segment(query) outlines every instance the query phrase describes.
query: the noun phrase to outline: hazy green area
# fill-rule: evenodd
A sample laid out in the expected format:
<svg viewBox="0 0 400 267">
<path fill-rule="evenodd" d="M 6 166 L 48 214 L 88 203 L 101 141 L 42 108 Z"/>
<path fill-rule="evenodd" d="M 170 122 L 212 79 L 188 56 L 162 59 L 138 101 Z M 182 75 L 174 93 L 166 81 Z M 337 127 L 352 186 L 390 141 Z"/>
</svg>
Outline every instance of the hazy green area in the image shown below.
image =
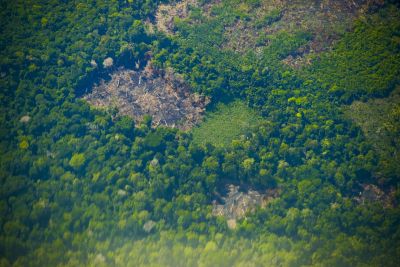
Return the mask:
<svg viewBox="0 0 400 267">
<path fill-rule="evenodd" d="M 357 29 L 354 34 L 346 35 L 341 39 L 332 52 L 323 54 L 320 58 L 316 58 L 314 63 L 310 68 L 313 76 L 320 80 L 323 86 L 327 88 L 330 93 L 338 95 L 343 99 L 349 101 L 360 98 L 367 98 L 373 96 L 385 96 L 398 84 L 400 75 L 398 65 L 400 61 L 400 56 L 398 52 L 400 42 L 399 35 L 396 31 L 400 26 L 400 22 L 397 8 L 389 8 L 384 12 L 379 12 L 360 21 L 356 24 Z"/>
<path fill-rule="evenodd" d="M 400 173 L 400 165 L 397 163 L 400 162 L 400 156 L 398 152 L 400 149 L 400 87 L 397 87 L 387 98 L 373 98 L 365 102 L 355 101 L 349 106 L 344 107 L 345 115 L 359 125 L 365 135 L 371 142 L 375 148 L 381 155 L 379 164 L 396 173 Z"/>
<path fill-rule="evenodd" d="M 193 142 L 198 145 L 209 143 L 216 146 L 226 146 L 231 144 L 232 140 L 239 138 L 242 135 L 250 135 L 254 129 L 258 127 L 262 119 L 255 111 L 247 107 L 245 103 L 238 101 L 227 104 L 220 104 L 211 112 L 207 113 L 205 120 L 197 127 L 192 130 L 193 138 Z"/>
</svg>

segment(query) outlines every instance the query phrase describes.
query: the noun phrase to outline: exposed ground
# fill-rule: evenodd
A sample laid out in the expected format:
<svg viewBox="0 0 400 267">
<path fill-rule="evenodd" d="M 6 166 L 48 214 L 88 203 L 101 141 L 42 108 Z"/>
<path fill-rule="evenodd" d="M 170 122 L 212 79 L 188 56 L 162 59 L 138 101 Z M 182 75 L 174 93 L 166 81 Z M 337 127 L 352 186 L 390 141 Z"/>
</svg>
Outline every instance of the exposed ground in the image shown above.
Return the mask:
<svg viewBox="0 0 400 267">
<path fill-rule="evenodd" d="M 137 71 L 124 69 L 120 69 L 111 74 L 111 80 L 107 81 L 102 81 L 99 85 L 95 85 L 90 93 L 84 96 L 84 99 L 94 106 L 101 108 L 117 108 L 119 115 L 127 115 L 133 118 L 136 123 L 140 123 L 145 115 L 147 114 L 152 116 L 152 126 L 156 127 L 160 125 L 165 126 L 178 128 L 186 131 L 201 121 L 205 108 L 209 101 L 209 99 L 200 95 L 191 93 L 190 89 L 186 83 L 171 71 L 155 72 L 149 64 L 144 71 Z"/>
<path fill-rule="evenodd" d="M 191 10 L 198 8 L 206 20 L 220 19 L 229 15 L 213 11 L 222 8 L 229 14 L 235 13 L 236 18 L 233 23 L 225 24 L 224 35 L 224 42 L 220 48 L 240 53 L 244 53 L 250 50 L 261 52 L 263 47 L 268 46 L 270 37 L 277 33 L 282 32 L 294 33 L 300 31 L 311 32 L 312 38 L 305 46 L 301 47 L 291 55 L 284 59 L 284 63 L 293 67 L 300 67 L 311 62 L 307 55 L 318 53 L 327 49 L 338 39 L 343 32 L 350 29 L 353 20 L 363 16 L 370 9 L 383 4 L 383 0 L 346 0 L 340 1 L 328 0 L 262 0 L 257 4 L 253 4 L 258 1 L 234 1 L 212 0 L 208 1 L 184 0 L 168 4 L 160 5 L 156 17 L 156 25 L 159 30 L 169 34 L 174 34 L 175 18 L 184 19 L 191 24 L 199 22 L 191 17 Z"/>
<path fill-rule="evenodd" d="M 310 1 L 298 0 L 295 5 L 291 5 L 293 1 L 285 1 L 284 6 L 282 19 L 276 27 L 287 27 L 291 31 L 297 29 L 306 30 L 311 32 L 313 36 L 312 40 L 305 46 L 300 48 L 298 51 L 284 60 L 285 63 L 293 67 L 298 67 L 310 62 L 306 55 L 310 54 L 319 53 L 328 49 L 338 40 L 343 32 L 351 29 L 352 23 L 355 19 L 362 17 L 368 10 L 384 4 L 382 0 L 345 0 L 341 1 L 327 0 L 314 0 Z M 303 3 L 310 3 L 308 7 Z"/>
<path fill-rule="evenodd" d="M 172 34 L 174 29 L 174 18 L 178 18 L 182 19 L 188 17 L 190 10 L 190 6 L 198 6 L 197 0 L 185 0 L 183 1 L 173 2 L 169 4 L 163 4 L 159 5 L 156 15 L 156 26 L 158 30 L 168 34 Z"/>
<path fill-rule="evenodd" d="M 252 49 L 268 45 L 268 37 L 280 32 L 287 32 L 291 33 L 299 31 L 304 31 L 312 33 L 312 38 L 309 43 L 284 60 L 285 63 L 293 67 L 305 64 L 308 60 L 303 57 L 310 53 L 318 53 L 327 49 L 337 40 L 342 32 L 349 29 L 353 20 L 363 15 L 372 6 L 378 5 L 383 1 L 377 0 L 350 0 L 344 1 L 322 0 L 299 0 L 295 1 L 281 0 L 272 0 L 270 1 L 261 1 L 260 7 L 250 8 L 252 7 L 242 8 L 247 14 L 249 18 L 237 20 L 235 24 L 227 27 L 225 48 L 229 49 L 242 53 Z"/>
<path fill-rule="evenodd" d="M 367 203 L 370 202 L 380 202 L 385 207 L 391 207 L 396 204 L 394 200 L 395 200 L 395 191 L 394 189 L 389 191 L 390 192 L 385 192 L 381 189 L 375 185 L 371 184 L 363 184 L 362 186 L 361 184 L 362 190 L 363 191 L 360 191 L 358 196 L 354 197 L 354 199 L 357 203 L 362 205 Z"/>
<path fill-rule="evenodd" d="M 258 207 L 265 207 L 267 203 L 278 196 L 278 191 L 274 190 L 268 190 L 264 192 L 260 192 L 253 190 L 249 189 L 248 191 L 240 191 L 240 187 L 232 184 L 228 184 L 227 187 L 228 192 L 226 196 L 222 197 L 222 203 L 219 203 L 216 201 L 213 202 L 213 207 L 212 214 L 215 216 L 224 216 L 227 220 L 228 227 L 232 229 L 236 228 L 236 220 L 243 218 L 248 212 L 252 212 Z"/>
</svg>

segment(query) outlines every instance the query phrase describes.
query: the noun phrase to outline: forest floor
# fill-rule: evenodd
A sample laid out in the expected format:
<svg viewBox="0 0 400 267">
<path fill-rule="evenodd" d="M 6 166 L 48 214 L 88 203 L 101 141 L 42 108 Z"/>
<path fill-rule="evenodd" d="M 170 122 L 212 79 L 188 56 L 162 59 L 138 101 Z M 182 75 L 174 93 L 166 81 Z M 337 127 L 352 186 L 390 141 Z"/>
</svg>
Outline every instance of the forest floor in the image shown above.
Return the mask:
<svg viewBox="0 0 400 267">
<path fill-rule="evenodd" d="M 209 102 L 208 98 L 197 94 L 191 93 L 187 84 L 170 70 L 161 72 L 157 72 L 152 69 L 150 64 L 142 71 L 137 71 L 124 69 L 120 69 L 111 74 L 111 81 L 101 81 L 99 85 L 95 85 L 90 93 L 83 97 L 90 104 L 96 107 L 103 108 L 117 108 L 119 115 L 127 115 L 133 118 L 137 124 L 143 120 L 144 115 L 148 115 L 152 116 L 152 127 L 160 126 L 175 127 L 184 130 L 188 130 L 201 121 L 206 106 Z"/>
</svg>

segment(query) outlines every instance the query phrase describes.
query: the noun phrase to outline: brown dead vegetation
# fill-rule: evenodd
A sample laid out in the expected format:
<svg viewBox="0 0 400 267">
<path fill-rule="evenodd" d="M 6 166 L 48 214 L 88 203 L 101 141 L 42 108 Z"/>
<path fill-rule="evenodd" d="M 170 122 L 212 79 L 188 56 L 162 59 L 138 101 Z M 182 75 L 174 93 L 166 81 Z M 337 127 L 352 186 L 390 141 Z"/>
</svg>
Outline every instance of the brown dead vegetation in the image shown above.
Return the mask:
<svg viewBox="0 0 400 267">
<path fill-rule="evenodd" d="M 110 108 L 115 107 L 120 115 L 127 115 L 133 118 L 136 123 L 140 123 L 145 115 L 147 114 L 152 116 L 152 126 L 156 127 L 160 125 L 165 126 L 178 128 L 186 131 L 201 121 L 206 106 L 209 102 L 209 98 L 190 92 L 189 86 L 181 79 L 170 70 L 164 71 L 157 71 L 152 68 L 151 64 L 148 64 L 144 71 L 139 71 L 120 69 L 111 75 L 111 80 L 107 82 L 103 81 L 98 85 L 94 86 L 91 93 L 84 96 L 84 99 L 94 106 L 101 108 Z"/>
<path fill-rule="evenodd" d="M 168 4 L 163 4 L 159 5 L 156 15 L 156 25 L 158 30 L 168 34 L 172 34 L 174 30 L 174 18 L 178 18 L 182 19 L 189 16 L 189 12 L 190 6 L 197 6 L 197 0 L 185 0 L 183 1 L 175 2 Z"/>
<path fill-rule="evenodd" d="M 250 20 L 238 19 L 234 24 L 226 26 L 225 37 L 226 41 L 221 48 L 234 51 L 240 53 L 245 53 L 251 49 L 261 52 L 260 48 L 268 45 L 268 37 L 265 43 L 260 43 L 258 39 L 261 35 L 271 36 L 279 32 L 296 32 L 300 30 L 310 32 L 313 36 L 312 40 L 306 45 L 298 49 L 293 55 L 289 55 L 283 62 L 293 67 L 298 67 L 311 63 L 310 58 L 306 58 L 308 54 L 313 54 L 322 52 L 330 48 L 345 30 L 349 30 L 354 19 L 361 17 L 370 9 L 382 5 L 384 0 L 346 0 L 342 1 L 328 0 L 267 0 L 261 1 L 261 5 L 255 8 L 246 7 L 242 2 L 237 8 L 248 14 Z M 275 10 L 281 10 L 281 16 L 279 20 L 275 22 L 260 28 L 255 25 L 255 21 L 259 20 Z M 221 1 L 212 1 L 202 7 L 204 13 L 209 15 L 212 6 L 217 4 Z"/>
<path fill-rule="evenodd" d="M 383 4 L 381 0 L 349 0 L 345 1 L 323 0 L 299 0 L 295 1 L 279 0 L 274 1 L 263 1 L 262 6 L 252 12 L 255 18 L 259 18 L 275 9 L 281 10 L 282 15 L 281 19 L 277 22 L 267 26 L 262 29 L 257 29 L 249 23 L 245 26 L 239 22 L 232 26 L 235 29 L 228 29 L 227 36 L 232 36 L 235 38 L 228 38 L 227 48 L 231 48 L 238 52 L 244 52 L 256 46 L 255 41 L 258 36 L 262 33 L 268 36 L 280 31 L 293 32 L 303 30 L 312 33 L 313 38 L 306 46 L 302 47 L 283 62 L 293 67 L 297 67 L 311 62 L 303 56 L 312 53 L 319 53 L 329 48 L 339 37 L 342 32 L 348 30 L 351 25 L 353 20 L 364 15 L 367 10 L 373 7 Z M 239 37 L 234 36 L 239 33 Z"/>
<path fill-rule="evenodd" d="M 211 9 L 215 4 L 220 4 L 222 0 L 210 0 L 205 3 L 201 5 L 198 0 L 180 0 L 182 1 L 177 1 L 166 4 L 161 4 L 158 8 L 156 14 L 156 20 L 155 25 L 159 31 L 161 31 L 167 34 L 174 34 L 175 25 L 174 18 L 184 19 L 189 17 L 190 13 L 190 9 L 193 7 L 197 8 L 201 8 L 203 15 L 209 17 L 210 15 Z"/>
<path fill-rule="evenodd" d="M 265 0 L 258 6 L 253 8 L 243 2 L 238 5 L 238 9 L 248 14 L 250 20 L 238 19 L 234 24 L 225 26 L 225 41 L 221 48 L 234 51 L 238 53 L 245 53 L 251 49 L 261 52 L 263 47 L 268 46 L 268 40 L 264 43 L 260 43 L 259 39 L 260 35 L 264 35 L 269 36 L 281 31 L 294 32 L 301 30 L 312 32 L 313 38 L 306 46 L 300 48 L 291 55 L 290 55 L 282 62 L 295 68 L 312 63 L 306 55 L 319 53 L 330 48 L 343 32 L 349 29 L 353 20 L 365 14 L 369 9 L 383 4 L 384 0 L 347 0 L 341 1 L 329 0 Z M 212 17 L 211 11 L 214 6 L 221 4 L 222 0 L 211 0 L 201 4 L 196 0 L 182 0 L 159 6 L 156 16 L 156 26 L 158 30 L 170 34 L 174 34 L 174 18 L 184 19 L 189 17 L 191 7 L 196 7 L 201 9 L 204 16 L 208 17 Z M 274 10 L 280 10 L 282 14 L 281 18 L 276 23 L 272 23 L 261 28 L 257 27 L 254 22 L 262 18 Z"/>
<path fill-rule="evenodd" d="M 255 190 L 250 189 L 245 192 L 240 191 L 240 186 L 236 186 L 232 184 L 229 184 L 226 186 L 228 191 L 226 196 L 221 197 L 224 203 L 220 204 L 216 201 L 213 202 L 213 208 L 212 212 L 213 216 L 221 216 L 226 217 L 229 228 L 235 228 L 234 225 L 236 225 L 236 220 L 243 218 L 246 214 L 250 212 L 254 212 L 256 208 L 260 207 L 263 208 L 271 201 L 279 196 L 279 189 L 269 189 L 263 192 L 259 192 Z"/>
<path fill-rule="evenodd" d="M 353 21 L 358 18 L 362 17 L 369 9 L 383 4 L 383 0 L 347 0 L 343 1 L 325 0 L 317 0 L 309 1 L 300 0 L 296 1 L 285 1 L 283 15 L 281 21 L 276 25 L 266 31 L 273 32 L 282 29 L 289 31 L 294 31 L 298 29 L 307 31 L 312 33 L 313 37 L 309 43 L 299 49 L 294 53 L 282 61 L 292 67 L 297 68 L 311 63 L 308 54 L 317 54 L 331 48 L 344 32 L 350 30 Z"/>
<path fill-rule="evenodd" d="M 387 208 L 392 207 L 396 205 L 395 201 L 395 191 L 393 188 L 388 191 L 389 192 L 385 192 L 377 186 L 372 184 L 362 184 L 361 187 L 362 187 L 362 191 L 360 191 L 358 196 L 354 197 L 354 200 L 359 204 L 363 205 L 369 202 L 382 203 L 383 207 Z"/>
</svg>

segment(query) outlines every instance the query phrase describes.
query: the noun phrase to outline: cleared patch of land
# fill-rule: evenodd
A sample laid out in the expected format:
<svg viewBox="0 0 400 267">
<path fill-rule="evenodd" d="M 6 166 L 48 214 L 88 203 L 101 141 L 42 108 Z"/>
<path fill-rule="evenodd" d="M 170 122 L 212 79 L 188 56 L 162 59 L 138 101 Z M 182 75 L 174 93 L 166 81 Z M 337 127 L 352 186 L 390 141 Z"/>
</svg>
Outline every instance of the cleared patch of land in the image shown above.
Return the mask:
<svg viewBox="0 0 400 267">
<path fill-rule="evenodd" d="M 324 0 L 254 0 L 250 1 L 228 0 L 184 0 L 160 5 L 156 17 L 156 25 L 158 30 L 173 35 L 180 32 L 176 30 L 177 22 L 184 22 L 190 25 L 208 24 L 214 35 L 218 35 L 222 42 L 217 44 L 221 49 L 232 51 L 243 54 L 253 50 L 258 54 L 262 54 L 263 48 L 268 47 L 274 39 L 274 36 L 285 34 L 291 35 L 301 32 L 306 32 L 310 34 L 310 39 L 284 59 L 283 63 L 296 68 L 311 63 L 308 55 L 318 53 L 329 49 L 343 33 L 351 28 L 354 20 L 365 15 L 368 10 L 383 4 L 383 0 L 346 0 L 342 1 Z M 208 39 L 207 35 L 197 39 Z M 197 34 L 202 35 L 201 30 Z"/>
<path fill-rule="evenodd" d="M 318 53 L 327 49 L 338 39 L 343 32 L 351 27 L 353 20 L 363 15 L 372 5 L 377 5 L 382 1 L 352 0 L 348 1 L 314 0 L 298 0 L 294 1 L 280 0 L 274 0 L 272 1 L 257 1 L 260 3 L 251 5 L 251 1 L 246 1 L 238 3 L 235 8 L 242 12 L 242 16 L 236 20 L 234 24 L 227 27 L 225 34 L 226 40 L 224 47 L 241 53 L 260 47 L 268 46 L 272 37 L 276 34 L 285 33 L 292 34 L 301 31 L 308 32 L 312 35 L 309 42 L 290 55 L 283 62 L 293 67 L 308 63 L 304 56 L 311 53 Z"/>
<path fill-rule="evenodd" d="M 174 18 L 178 18 L 182 19 L 187 17 L 189 14 L 189 10 L 190 6 L 196 6 L 198 5 L 196 0 L 185 0 L 183 1 L 175 2 L 168 4 L 163 4 L 159 5 L 156 15 L 156 26 L 158 30 L 168 34 L 172 34 L 174 29 Z"/>
<path fill-rule="evenodd" d="M 135 122 L 140 123 L 145 115 L 152 115 L 152 127 L 160 126 L 175 127 L 186 131 L 201 121 L 205 108 L 209 101 L 207 97 L 191 93 L 190 89 L 186 83 L 171 71 L 163 71 L 165 72 L 154 71 L 150 64 L 144 71 L 138 71 L 121 69 L 113 73 L 110 81 L 102 81 L 100 84 L 93 87 L 92 92 L 84 96 L 84 99 L 94 106 L 101 108 L 116 108 L 120 115 L 127 115 L 133 118 Z"/>
<path fill-rule="evenodd" d="M 261 123 L 262 119 L 255 111 L 251 109 L 244 103 L 240 101 L 236 101 L 229 104 L 219 104 L 214 111 L 207 114 L 205 120 L 192 130 L 194 143 L 203 144 L 210 143 L 216 146 L 226 146 L 231 144 L 232 140 L 239 138 L 242 135 L 249 133 Z"/>
<path fill-rule="evenodd" d="M 237 186 L 229 183 L 226 187 L 228 191 L 226 196 L 222 197 L 222 203 L 216 202 L 218 201 L 213 201 L 213 207 L 212 214 L 215 216 L 224 216 L 227 220 L 227 224 L 230 229 L 235 229 L 237 224 L 237 220 L 245 217 L 247 213 L 254 212 L 257 207 L 265 208 L 268 203 L 279 196 L 279 191 L 270 189 L 264 192 L 260 192 L 255 190 L 250 189 L 246 191 L 240 190 L 240 186 Z"/>
<path fill-rule="evenodd" d="M 344 108 L 345 116 L 354 121 L 362 130 L 365 136 L 380 154 L 381 158 L 379 165 L 387 169 L 393 169 L 393 173 L 397 173 L 400 174 L 400 153 L 399 155 L 400 147 L 400 88 L 399 86 L 386 98 L 379 98 L 371 99 L 366 102 L 355 101 L 351 105 Z M 377 173 L 378 178 L 383 179 L 387 178 L 385 173 Z M 393 166 L 390 168 L 387 166 Z"/>
<path fill-rule="evenodd" d="M 353 120 L 356 124 L 360 126 L 363 132 L 368 139 L 371 140 L 377 149 L 381 150 L 388 146 L 392 146 L 394 144 L 399 144 L 399 140 L 392 139 L 396 133 L 399 133 L 400 129 L 400 87 L 397 87 L 388 98 L 378 98 L 372 99 L 366 102 L 356 101 L 344 108 L 346 116 Z"/>
</svg>

